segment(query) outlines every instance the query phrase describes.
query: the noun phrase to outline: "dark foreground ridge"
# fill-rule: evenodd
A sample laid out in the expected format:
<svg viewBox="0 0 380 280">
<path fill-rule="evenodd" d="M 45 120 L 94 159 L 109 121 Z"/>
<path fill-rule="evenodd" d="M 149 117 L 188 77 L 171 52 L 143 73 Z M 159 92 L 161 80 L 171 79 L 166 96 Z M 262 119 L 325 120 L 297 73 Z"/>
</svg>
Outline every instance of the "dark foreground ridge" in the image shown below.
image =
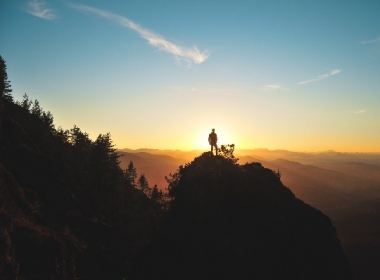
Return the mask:
<svg viewBox="0 0 380 280">
<path fill-rule="evenodd" d="M 253 163 L 239 165 L 221 156 L 214 156 L 210 153 L 205 153 L 186 166 L 179 169 L 170 179 L 170 193 L 173 198 L 170 210 L 158 236 L 146 251 L 137 270 L 140 279 L 335 279 L 351 279 L 349 266 L 329 217 L 298 199 L 280 182 L 280 173 L 262 167 L 260 163 Z"/>
</svg>

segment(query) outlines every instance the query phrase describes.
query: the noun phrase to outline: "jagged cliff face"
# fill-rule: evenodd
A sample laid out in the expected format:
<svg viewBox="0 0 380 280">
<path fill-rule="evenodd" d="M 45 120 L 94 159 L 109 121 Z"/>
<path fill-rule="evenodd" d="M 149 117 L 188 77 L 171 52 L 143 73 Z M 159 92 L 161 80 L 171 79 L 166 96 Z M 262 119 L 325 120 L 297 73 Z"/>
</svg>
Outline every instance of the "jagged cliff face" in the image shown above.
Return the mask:
<svg viewBox="0 0 380 280">
<path fill-rule="evenodd" d="M 204 154 L 185 167 L 180 169 L 171 182 L 171 193 L 173 199 L 166 222 L 162 228 L 161 235 L 151 247 L 143 262 L 149 266 L 141 265 L 139 270 L 144 271 L 145 279 L 335 279 L 351 279 L 349 266 L 330 220 L 326 215 L 297 199 L 289 189 L 282 185 L 279 173 L 262 167 L 258 162 L 240 166 L 222 157 Z"/>
</svg>

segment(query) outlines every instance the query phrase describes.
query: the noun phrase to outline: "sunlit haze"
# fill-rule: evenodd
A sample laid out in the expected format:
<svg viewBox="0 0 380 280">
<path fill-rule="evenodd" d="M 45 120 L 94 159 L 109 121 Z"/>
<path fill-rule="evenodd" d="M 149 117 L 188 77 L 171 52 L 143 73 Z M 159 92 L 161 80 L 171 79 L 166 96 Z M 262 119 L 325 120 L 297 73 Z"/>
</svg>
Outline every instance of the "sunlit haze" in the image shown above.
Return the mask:
<svg viewBox="0 0 380 280">
<path fill-rule="evenodd" d="M 345 152 L 380 152 L 380 1 L 200 1 L 139 1 L 101 0 L 65 1 L 16 0 L 0 2 L 0 55 L 5 59 L 15 101 L 20 100 L 25 92 L 31 100 L 37 99 L 44 110 L 53 112 L 55 126 L 69 129 L 76 125 L 95 139 L 98 134 L 110 132 L 116 148 L 151 148 L 176 150 L 209 149 L 207 138 L 213 127 L 218 135 L 218 144 L 234 143 L 239 149 L 267 148 L 311 152 L 330 150 Z"/>
</svg>

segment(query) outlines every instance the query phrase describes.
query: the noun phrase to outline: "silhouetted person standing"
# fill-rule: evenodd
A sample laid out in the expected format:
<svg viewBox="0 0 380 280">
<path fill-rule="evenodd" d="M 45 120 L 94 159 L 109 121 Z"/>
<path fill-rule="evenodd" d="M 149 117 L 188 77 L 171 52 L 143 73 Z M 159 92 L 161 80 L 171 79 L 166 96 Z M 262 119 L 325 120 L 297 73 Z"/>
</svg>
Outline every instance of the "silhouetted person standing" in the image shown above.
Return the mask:
<svg viewBox="0 0 380 280">
<path fill-rule="evenodd" d="M 209 136 L 208 140 L 210 145 L 211 145 L 211 151 L 213 154 L 213 148 L 215 147 L 216 152 L 216 156 L 218 154 L 217 139 L 218 141 L 217 136 L 216 132 L 215 134 L 215 129 L 212 129 L 212 131 L 209 135 Z"/>
</svg>

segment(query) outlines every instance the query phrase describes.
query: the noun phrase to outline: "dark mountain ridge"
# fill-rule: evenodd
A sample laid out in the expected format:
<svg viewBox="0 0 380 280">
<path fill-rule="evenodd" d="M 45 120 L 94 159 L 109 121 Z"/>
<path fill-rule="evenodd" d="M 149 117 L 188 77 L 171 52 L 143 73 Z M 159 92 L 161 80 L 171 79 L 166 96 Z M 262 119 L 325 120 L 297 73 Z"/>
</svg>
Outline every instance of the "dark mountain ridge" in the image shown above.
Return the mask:
<svg viewBox="0 0 380 280">
<path fill-rule="evenodd" d="M 289 189 L 283 186 L 280 180 L 280 174 L 264 167 L 259 163 L 250 163 L 239 165 L 221 156 L 213 156 L 209 153 L 205 153 L 177 171 L 169 181 L 169 193 L 173 199 L 170 209 L 158 236 L 153 242 L 144 257 L 139 270 L 143 275 L 143 279 L 229 279 L 351 279 L 349 266 L 336 235 L 335 229 L 326 215 L 297 199 Z M 170 263 L 170 271 L 164 264 Z"/>
</svg>

